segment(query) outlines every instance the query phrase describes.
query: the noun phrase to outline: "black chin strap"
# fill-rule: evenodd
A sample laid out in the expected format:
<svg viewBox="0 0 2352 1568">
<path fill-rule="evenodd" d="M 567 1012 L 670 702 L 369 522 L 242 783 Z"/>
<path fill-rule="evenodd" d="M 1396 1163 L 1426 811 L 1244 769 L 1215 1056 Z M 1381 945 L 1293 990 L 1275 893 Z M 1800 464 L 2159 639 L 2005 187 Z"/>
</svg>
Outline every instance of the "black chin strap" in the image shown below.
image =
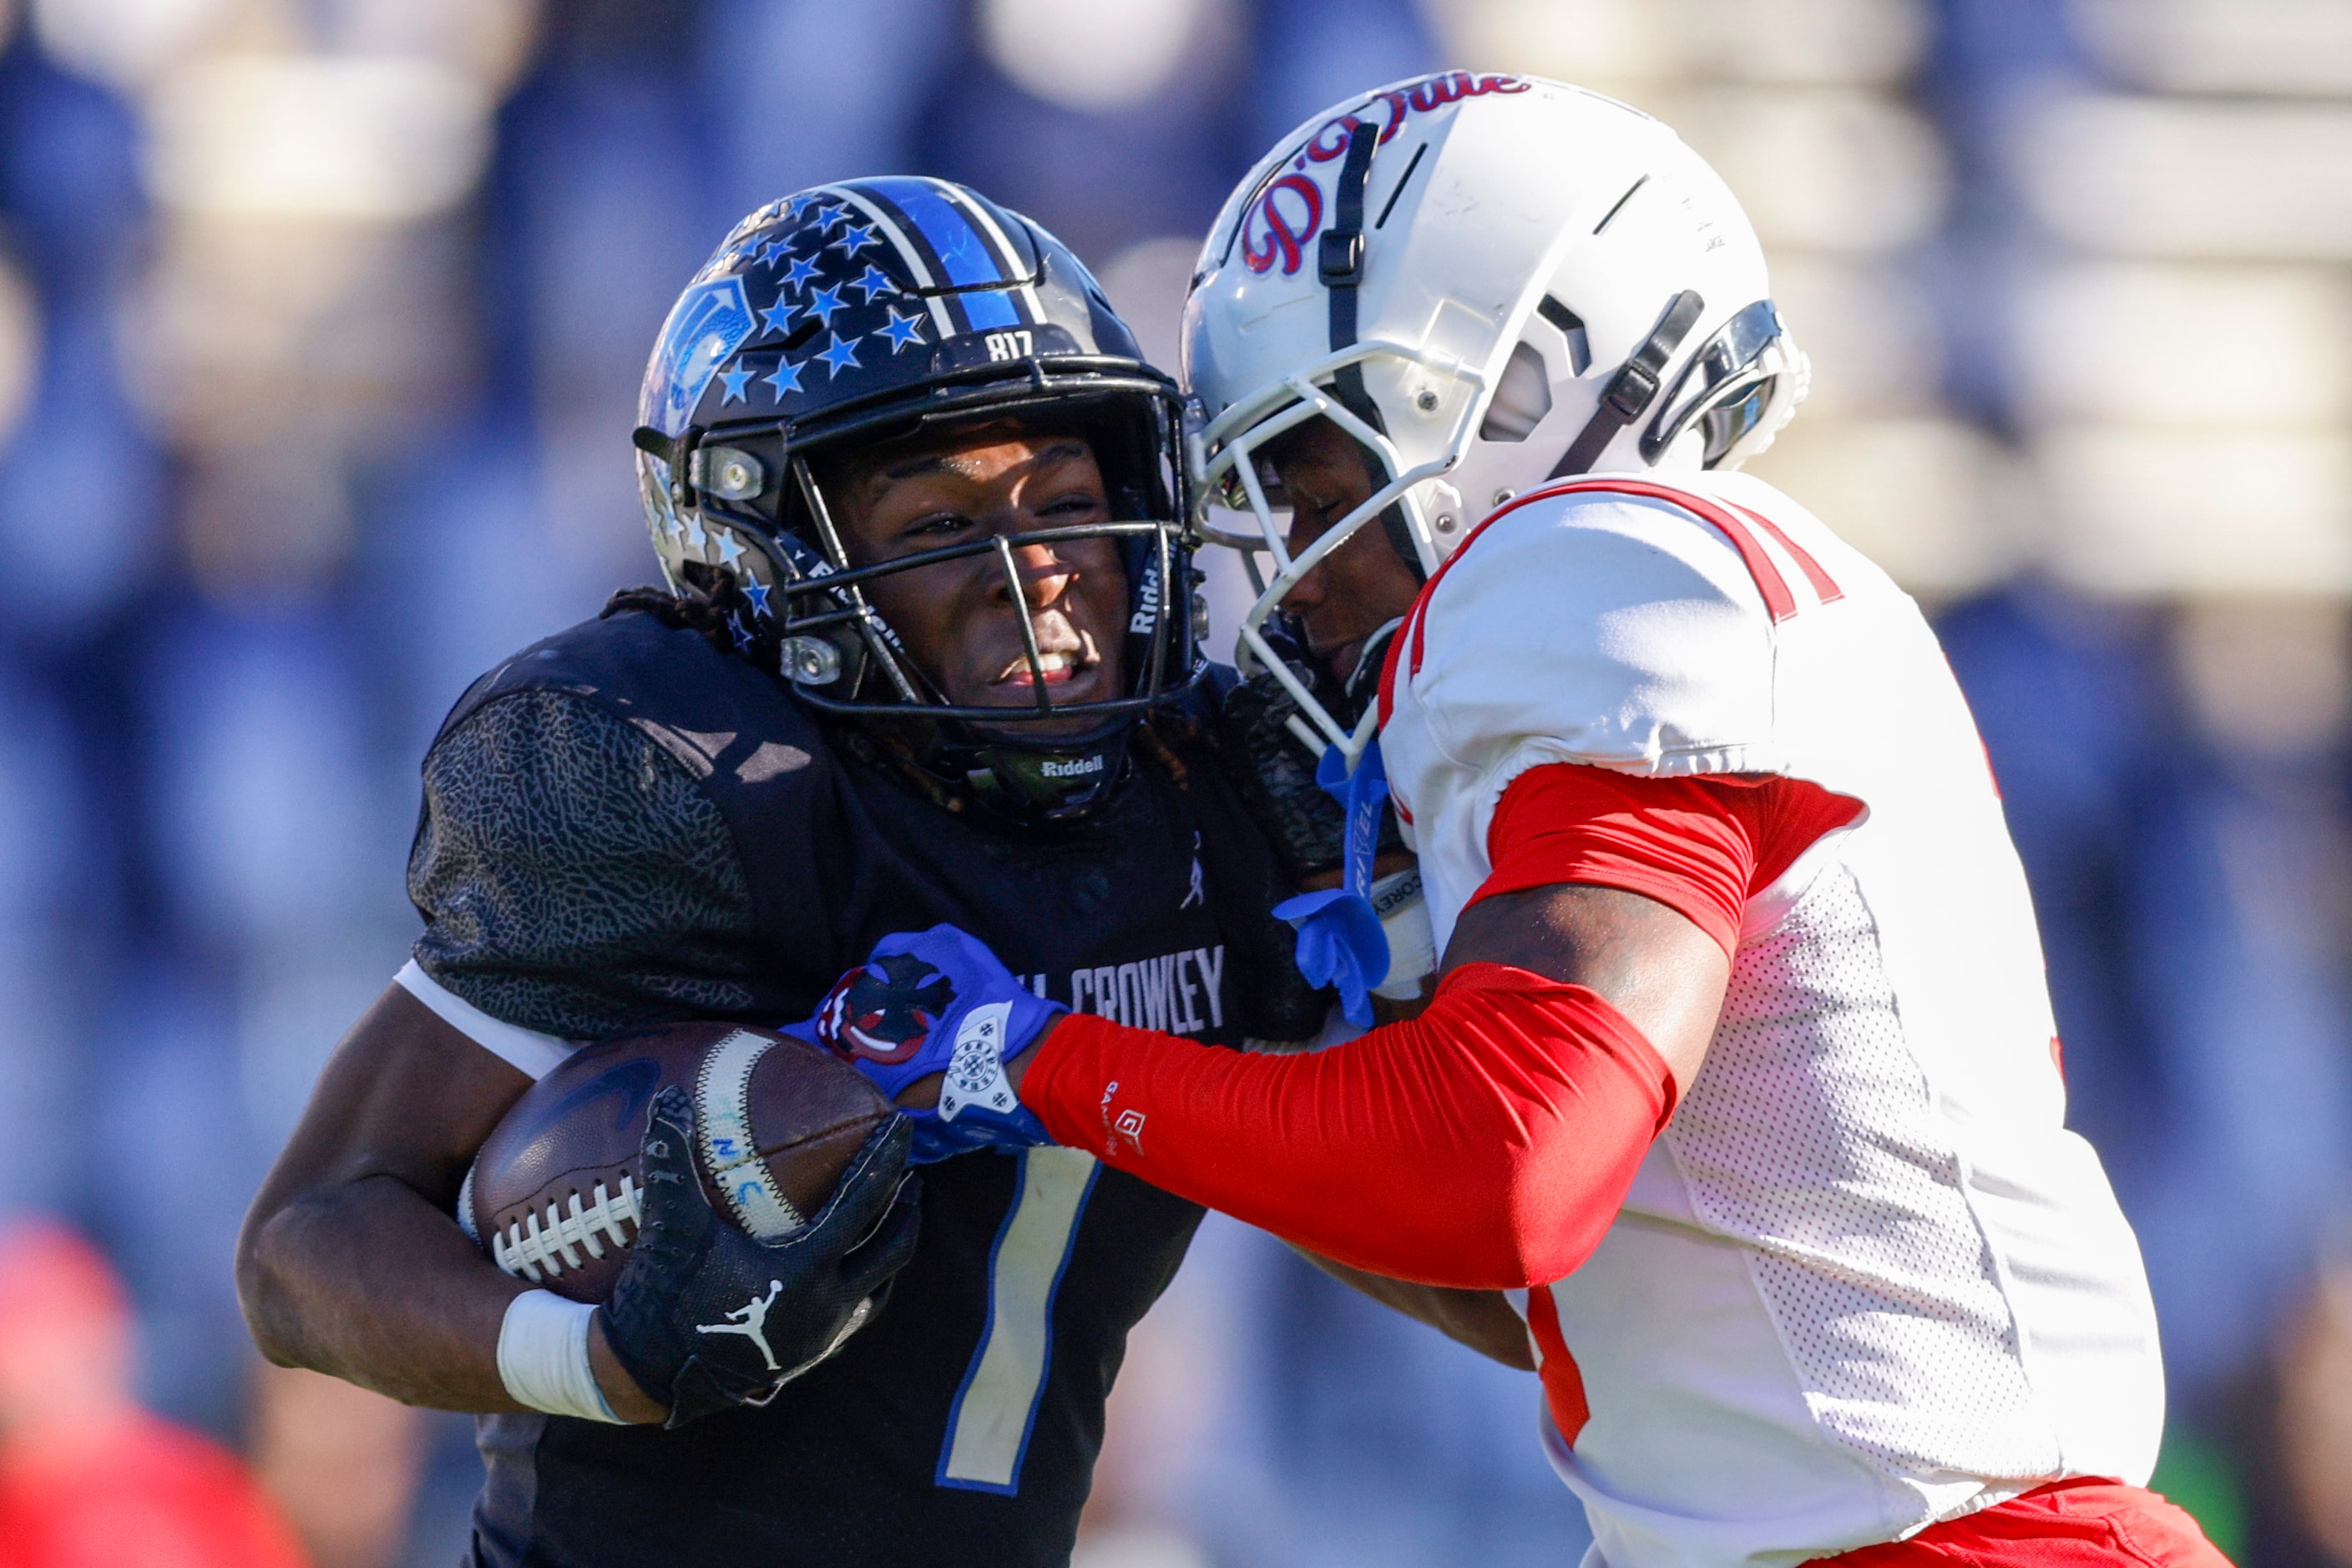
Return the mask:
<svg viewBox="0 0 2352 1568">
<path fill-rule="evenodd" d="M 1363 277 L 1366 251 L 1364 226 L 1365 194 L 1381 132 L 1378 127 L 1361 121 L 1352 126 L 1335 194 L 1333 221 L 1318 241 L 1318 278 L 1329 293 L 1329 347 L 1336 353 L 1358 342 L 1359 291 Z M 1383 422 L 1365 386 L 1360 363 L 1350 363 L 1334 373 L 1334 394 L 1340 404 L 1376 430 L 1384 430 Z M 1396 554 L 1420 582 L 1425 575 L 1420 556 L 1399 505 L 1383 509 L 1380 520 Z M 1366 459 L 1376 488 L 1389 479 Z"/>
<path fill-rule="evenodd" d="M 1360 121 L 1350 128 L 1347 152 L 1338 180 L 1332 225 L 1320 237 L 1318 252 L 1318 279 L 1329 292 L 1329 342 L 1334 353 L 1352 345 L 1358 338 L 1358 291 L 1363 278 L 1365 238 L 1363 228 L 1364 195 L 1379 136 L 1378 128 Z"/>
<path fill-rule="evenodd" d="M 1555 480 L 1588 471 L 1614 437 L 1648 409 L 1661 388 L 1660 374 L 1675 350 L 1695 326 L 1705 306 L 1698 292 L 1685 289 L 1669 302 L 1657 326 L 1621 367 L 1602 392 L 1598 408 L 1548 477 Z"/>
</svg>

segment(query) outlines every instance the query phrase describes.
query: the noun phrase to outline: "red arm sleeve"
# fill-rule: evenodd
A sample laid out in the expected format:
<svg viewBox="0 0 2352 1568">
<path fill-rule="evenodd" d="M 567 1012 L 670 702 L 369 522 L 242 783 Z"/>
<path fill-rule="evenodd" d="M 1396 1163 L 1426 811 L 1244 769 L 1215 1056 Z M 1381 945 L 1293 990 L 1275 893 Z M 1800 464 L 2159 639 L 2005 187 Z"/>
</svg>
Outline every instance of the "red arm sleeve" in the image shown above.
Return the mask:
<svg viewBox="0 0 2352 1568">
<path fill-rule="evenodd" d="M 1672 1076 L 1646 1038 L 1596 992 L 1502 965 L 1480 963 L 1449 973 L 1423 1016 L 1318 1053 L 1278 1056 L 1236 1054 L 1081 1015 L 1062 1021 L 1038 1047 L 1019 1092 L 1058 1141 L 1348 1265 L 1396 1278 L 1461 1288 L 1514 1288 L 1559 1279 L 1581 1263 L 1607 1228 L 1675 1097 Z M 1747 898 L 1777 879 L 1812 841 L 1859 816 L 1860 804 L 1800 780 L 1643 779 L 1570 763 L 1533 769 L 1508 786 L 1488 835 L 1493 874 L 1475 897 L 1569 882 L 1638 892 L 1676 910 L 1732 952 Z"/>
<path fill-rule="evenodd" d="M 1446 1287 L 1500 1289 L 1550 1282 L 1571 1272 L 1600 1241 L 1675 1098 L 1672 1074 L 1642 1035 L 1595 992 L 1503 965 L 1478 963 L 1448 973 L 1424 1014 L 1318 1053 L 1270 1056 L 1222 1050 L 1081 1015 L 1064 1019 L 1038 1047 L 1019 1091 L 1057 1141 L 1354 1268 Z"/>
</svg>

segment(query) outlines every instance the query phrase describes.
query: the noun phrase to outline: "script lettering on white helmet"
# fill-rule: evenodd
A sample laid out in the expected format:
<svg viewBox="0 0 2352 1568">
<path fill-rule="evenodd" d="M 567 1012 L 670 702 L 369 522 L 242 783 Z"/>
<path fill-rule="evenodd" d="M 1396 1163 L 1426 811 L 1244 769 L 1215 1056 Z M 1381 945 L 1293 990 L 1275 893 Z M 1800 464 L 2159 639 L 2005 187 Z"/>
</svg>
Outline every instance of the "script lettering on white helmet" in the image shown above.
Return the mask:
<svg viewBox="0 0 2352 1568">
<path fill-rule="evenodd" d="M 1729 188 L 1671 129 L 1642 111 L 1584 89 L 1533 77 L 1446 72 L 1349 98 L 1309 120 L 1267 152 L 1224 204 L 1184 310 L 1189 387 L 1203 418 L 1195 456 L 1202 537 L 1245 552 L 1260 595 L 1238 625 L 1235 663 L 1245 677 L 1264 669 L 1289 692 L 1314 747 L 1359 756 L 1371 731 L 1340 720 L 1289 672 L 1265 629 L 1308 574 L 1360 528 L 1376 527 L 1426 576 L 1433 575 L 1489 510 L 1575 473 L 1734 468 L 1766 446 L 1802 396 L 1808 372 L 1772 304 L 1761 246 Z M 1286 544 L 1291 524 L 1267 487 L 1269 448 L 1306 418 L 1318 418 L 1356 439 L 1375 469 L 1373 489 L 1295 555 Z M 1211 504 L 1242 514 L 1240 530 L 1218 520 Z"/>
</svg>

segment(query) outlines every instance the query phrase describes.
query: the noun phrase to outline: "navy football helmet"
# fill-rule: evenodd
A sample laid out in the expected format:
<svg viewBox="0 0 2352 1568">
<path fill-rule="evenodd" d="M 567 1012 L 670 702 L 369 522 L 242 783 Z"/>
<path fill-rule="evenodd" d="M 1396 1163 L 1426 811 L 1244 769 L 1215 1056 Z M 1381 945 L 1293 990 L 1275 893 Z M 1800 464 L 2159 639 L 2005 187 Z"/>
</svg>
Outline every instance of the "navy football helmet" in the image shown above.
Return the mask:
<svg viewBox="0 0 2352 1568">
<path fill-rule="evenodd" d="M 738 224 L 679 299 L 662 331 L 641 390 L 638 469 L 653 540 L 671 587 L 719 595 L 739 650 L 787 680 L 803 700 L 824 711 L 895 723 L 935 778 L 1024 822 L 1080 816 L 1107 796 L 1122 769 L 1128 733 L 1142 710 L 1180 697 L 1200 673 L 1180 394 L 1170 377 L 1144 363 L 1134 339 L 1078 258 L 1038 226 L 954 183 L 888 176 L 815 187 L 759 209 Z M 821 475 L 826 453 L 1012 416 L 1040 417 L 1088 435 L 1108 490 L 1111 521 L 1022 535 L 1023 542 L 1113 537 L 1127 568 L 1129 594 L 1123 692 L 1076 703 L 1054 700 L 1027 617 L 1021 621 L 1036 699 L 1028 708 L 954 706 L 912 661 L 863 591 L 872 578 L 960 557 L 994 555 L 1018 605 L 1024 597 L 1009 542 L 988 537 L 862 567 L 846 553 Z M 1041 732 L 1036 721 L 1092 718 L 1076 734 Z"/>
</svg>

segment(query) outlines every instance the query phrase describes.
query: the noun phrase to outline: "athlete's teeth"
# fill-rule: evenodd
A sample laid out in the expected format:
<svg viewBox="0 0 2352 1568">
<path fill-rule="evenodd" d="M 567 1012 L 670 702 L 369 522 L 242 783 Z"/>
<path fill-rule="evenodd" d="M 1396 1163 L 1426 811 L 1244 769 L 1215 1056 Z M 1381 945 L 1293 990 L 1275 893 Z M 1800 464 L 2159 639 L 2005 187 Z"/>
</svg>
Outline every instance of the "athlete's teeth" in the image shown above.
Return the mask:
<svg viewBox="0 0 2352 1568">
<path fill-rule="evenodd" d="M 1057 671 L 1067 668 L 1068 662 L 1066 656 L 1059 653 L 1045 653 L 1039 657 L 1038 665 L 1041 669 L 1049 672 Z"/>
</svg>

